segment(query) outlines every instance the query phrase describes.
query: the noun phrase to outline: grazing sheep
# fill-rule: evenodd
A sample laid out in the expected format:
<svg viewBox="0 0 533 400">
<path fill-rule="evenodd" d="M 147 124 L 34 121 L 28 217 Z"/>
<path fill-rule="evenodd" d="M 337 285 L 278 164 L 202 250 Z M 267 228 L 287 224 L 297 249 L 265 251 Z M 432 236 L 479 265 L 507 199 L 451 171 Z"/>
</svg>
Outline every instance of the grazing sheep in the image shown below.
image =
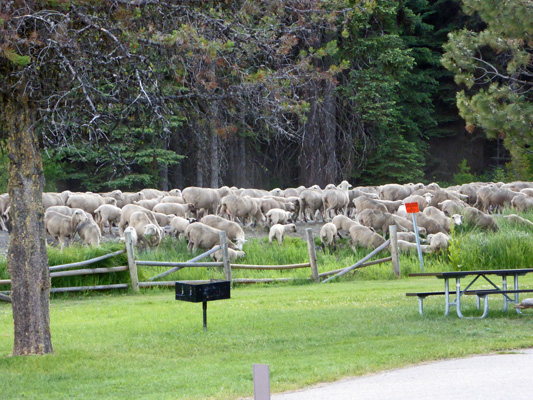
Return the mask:
<svg viewBox="0 0 533 400">
<path fill-rule="evenodd" d="M 500 210 L 507 205 L 507 206 L 511 205 L 513 198 L 519 194 L 519 193 L 504 189 L 489 186 L 481 188 L 477 191 L 477 201 L 473 206 L 486 213 Z"/>
<path fill-rule="evenodd" d="M 413 252 L 417 252 L 418 250 L 416 243 L 412 243 L 407 241 L 402 240 L 398 240 L 397 242 L 399 251 L 402 252 L 406 252 L 408 253 Z M 428 245 L 421 245 L 421 251 L 424 253 L 430 253 L 432 252 L 432 248 Z"/>
<path fill-rule="evenodd" d="M 215 215 L 208 215 L 203 217 L 200 221 L 202 223 L 217 229 L 225 231 L 228 239 L 235 242 L 235 245 L 238 250 L 242 250 L 243 246 L 245 242 L 245 235 L 243 229 L 237 223 Z"/>
<path fill-rule="evenodd" d="M 463 212 L 463 216 L 466 224 L 471 224 L 479 227 L 485 229 L 490 229 L 496 231 L 499 229 L 493 217 L 489 215 L 484 213 L 476 208 L 472 207 L 466 207 Z"/>
<path fill-rule="evenodd" d="M 61 249 L 63 249 L 66 241 L 68 239 L 72 240 L 76 233 L 77 228 L 80 223 L 88 220 L 87 215 L 81 210 L 76 210 L 71 217 L 69 216 L 52 211 L 45 213 L 44 220 L 46 231 L 58 241 Z"/>
<path fill-rule="evenodd" d="M 103 204 L 96 209 L 94 213 L 94 217 L 95 221 L 98 225 L 103 235 L 104 232 L 104 227 L 107 222 L 109 225 L 109 233 L 113 236 L 112 227 L 113 223 L 118 224 L 120 221 L 122 210 L 119 208 L 110 204 Z"/>
<path fill-rule="evenodd" d="M 219 216 L 228 215 L 234 222 L 236 218 L 240 218 L 244 224 L 258 223 L 262 224 L 266 219 L 260 208 L 260 201 L 249 196 L 227 195 L 220 200 L 220 207 L 218 213 Z"/>
<path fill-rule="evenodd" d="M 184 234 L 186 229 L 191 222 L 191 221 L 192 220 L 174 216 L 170 221 L 170 235 L 175 236 L 179 238 Z M 196 222 L 195 220 L 192 221 Z"/>
<path fill-rule="evenodd" d="M 142 212 L 146 214 L 152 224 L 158 225 L 157 221 L 152 211 L 146 209 L 140 206 L 133 204 L 128 204 L 122 207 L 120 220 L 118 226 L 119 230 L 119 234 L 122 236 L 125 228 L 130 224 L 130 219 L 131 215 L 135 212 Z"/>
<path fill-rule="evenodd" d="M 99 226 L 92 217 L 87 219 L 87 221 L 80 223 L 77 228 L 77 233 L 82 241 L 89 247 L 93 246 L 95 247 L 99 247 L 100 243 L 101 236 L 101 232 Z"/>
<path fill-rule="evenodd" d="M 65 191 L 61 193 L 43 193 L 42 196 L 42 201 L 44 210 L 52 206 L 62 206 L 66 205 L 66 203 L 71 193 L 70 191 Z M 78 208 L 80 207 L 75 207 Z"/>
<path fill-rule="evenodd" d="M 467 205 L 466 204 L 462 202 L 458 202 L 451 200 L 444 200 L 444 201 L 437 204 L 437 207 L 442 211 L 443 211 L 446 216 L 451 216 L 455 214 L 462 214 L 462 213 L 464 209 Z"/>
<path fill-rule="evenodd" d="M 188 240 L 188 244 L 187 248 L 189 252 L 194 252 L 199 248 L 206 249 L 210 249 L 214 246 L 220 244 L 220 235 L 221 230 L 212 227 L 200 222 L 196 222 L 189 224 L 185 231 L 185 235 Z M 235 249 L 235 245 L 230 241 L 228 239 L 228 247 Z"/>
<path fill-rule="evenodd" d="M 187 187 L 182 192 L 183 199 L 188 203 L 193 204 L 196 211 L 196 217 L 197 219 L 202 210 L 204 214 L 215 214 L 222 198 L 230 194 L 230 188 L 224 185 L 223 187 L 216 189 L 196 187 Z"/>
<path fill-rule="evenodd" d="M 149 189 L 142 189 L 140 192 L 145 196 L 143 197 L 147 200 L 157 199 L 161 199 L 163 197 L 168 195 L 168 192 L 161 191 L 157 189 L 153 189 L 147 188 Z"/>
<path fill-rule="evenodd" d="M 397 184 L 387 184 L 382 186 L 378 187 L 378 191 L 381 199 L 384 200 L 396 201 L 397 200 L 402 200 L 409 196 L 413 191 L 421 188 L 424 186 L 421 184 L 414 185 L 412 184 L 403 185 Z"/>
<path fill-rule="evenodd" d="M 447 217 L 444 212 L 433 206 L 429 206 L 425 208 L 423 213 L 429 217 L 435 219 L 438 223 L 444 227 L 447 232 L 450 232 L 452 225 L 461 225 L 462 221 L 462 216 L 458 214 L 455 214 L 451 217 Z"/>
<path fill-rule="evenodd" d="M 154 248 L 158 247 L 162 239 L 163 235 L 162 229 L 157 224 L 153 224 L 148 215 L 145 212 L 139 211 L 131 213 L 129 221 L 129 226 L 133 227 L 136 231 L 138 240 L 138 247 L 150 247 Z"/>
<path fill-rule="evenodd" d="M 414 203 L 414 202 L 418 203 L 420 212 L 422 212 L 426 206 L 430 203 L 432 194 L 427 193 L 423 196 L 414 194 L 409 196 L 403 200 L 403 204 L 410 203 Z"/>
<path fill-rule="evenodd" d="M 292 214 L 292 213 L 283 209 L 275 208 L 274 208 L 270 210 L 265 214 L 266 220 L 266 224 L 269 228 L 270 227 L 277 224 L 285 224 L 290 221 Z"/>
<path fill-rule="evenodd" d="M 370 209 L 377 210 L 384 212 L 388 212 L 386 206 L 378 201 L 373 199 L 371 199 L 365 196 L 361 196 L 354 199 L 353 203 L 356 209 L 357 215 L 366 209 Z"/>
<path fill-rule="evenodd" d="M 282 245 L 281 244 L 284 239 L 286 233 L 291 232 L 297 232 L 296 227 L 294 224 L 290 224 L 286 225 L 276 224 L 271 227 L 269 233 L 269 241 L 272 245 L 272 241 L 275 237 L 276 241 L 277 239 L 278 245 Z"/>
<path fill-rule="evenodd" d="M 414 232 L 414 225 L 412 221 L 412 217 L 407 214 L 410 217 L 408 218 L 393 214 L 393 217 L 395 221 L 398 228 L 402 227 L 406 229 L 411 232 Z M 426 229 L 424 227 L 418 226 L 418 231 L 420 235 L 424 235 L 424 237 L 427 233 Z"/>
<path fill-rule="evenodd" d="M 232 248 L 228 248 L 228 253 L 229 259 L 230 261 L 234 261 L 238 258 L 244 258 L 246 254 L 245 253 L 244 251 L 231 249 Z M 222 249 L 219 249 L 219 250 L 215 252 L 210 254 L 210 257 L 216 262 L 222 262 L 223 260 L 223 253 Z"/>
<path fill-rule="evenodd" d="M 117 201 L 116 206 L 120 208 L 125 208 L 123 207 L 129 204 L 134 204 L 134 202 L 138 202 L 145 199 L 144 193 L 140 192 L 134 193 L 129 192 L 125 192 L 123 193 L 122 194 L 122 199 L 117 199 Z"/>
<path fill-rule="evenodd" d="M 346 216 L 342 215 L 338 215 L 333 218 L 331 222 L 332 223 L 334 224 L 337 230 L 337 234 L 340 236 L 339 231 L 344 231 L 348 234 L 350 228 L 355 225 L 360 225 L 359 222 L 353 220 Z"/>
<path fill-rule="evenodd" d="M 413 232 L 397 232 L 397 239 L 413 243 L 416 243 L 416 234 Z M 421 238 L 419 238 L 421 243 L 425 243 L 425 239 Z"/>
<path fill-rule="evenodd" d="M 521 212 L 525 212 L 529 211 L 533 209 L 533 197 L 520 193 L 522 194 L 517 194 L 511 201 L 512 206 L 517 209 L 517 211 Z"/>
<path fill-rule="evenodd" d="M 520 193 L 526 194 L 528 196 L 533 197 L 533 188 L 525 188 L 521 190 L 520 189 Z"/>
<path fill-rule="evenodd" d="M 391 225 L 397 225 L 393 215 L 386 212 L 384 212 L 377 210 L 367 209 L 358 214 L 357 219 L 360 223 L 360 224 L 373 229 L 375 231 L 382 230 L 382 236 L 386 237 L 387 234 Z M 400 226 L 398 230 L 407 230 Z"/>
<path fill-rule="evenodd" d="M 384 243 L 385 239 L 380 235 L 371 230 L 371 229 L 361 225 L 355 225 L 350 228 L 349 232 L 350 236 L 350 244 L 354 251 L 355 251 L 358 246 L 369 249 L 374 249 L 378 247 Z"/>
<path fill-rule="evenodd" d="M 417 225 L 424 228 L 428 234 L 435 234 L 439 232 L 447 233 L 447 231 L 438 221 L 422 213 L 414 213 L 417 223 Z"/>
<path fill-rule="evenodd" d="M 447 250 L 449 248 L 451 237 L 441 232 L 440 232 L 436 234 L 432 234 L 428 235 L 427 239 L 429 243 L 430 247 L 433 252 L 439 252 Z"/>
<path fill-rule="evenodd" d="M 514 214 L 509 214 L 511 215 L 504 216 L 508 221 L 518 226 L 533 228 L 533 222 L 530 221 L 519 216 Z"/>
<path fill-rule="evenodd" d="M 332 246 L 335 251 L 336 247 L 336 240 L 337 230 L 336 225 L 330 222 L 325 224 L 321 227 L 320 233 L 320 237 L 322 245 L 323 250 L 327 244 L 327 246 Z"/>
<path fill-rule="evenodd" d="M 403 200 L 392 201 L 386 200 L 377 200 L 378 202 L 386 206 L 388 212 L 392 214 L 395 213 L 402 204 L 403 202 Z"/>
<path fill-rule="evenodd" d="M 169 225 L 170 225 L 170 221 L 176 216 L 172 214 L 169 214 L 169 215 L 156 212 L 153 212 L 154 216 L 155 217 L 157 221 L 159 226 L 164 228 L 165 227 Z"/>
</svg>

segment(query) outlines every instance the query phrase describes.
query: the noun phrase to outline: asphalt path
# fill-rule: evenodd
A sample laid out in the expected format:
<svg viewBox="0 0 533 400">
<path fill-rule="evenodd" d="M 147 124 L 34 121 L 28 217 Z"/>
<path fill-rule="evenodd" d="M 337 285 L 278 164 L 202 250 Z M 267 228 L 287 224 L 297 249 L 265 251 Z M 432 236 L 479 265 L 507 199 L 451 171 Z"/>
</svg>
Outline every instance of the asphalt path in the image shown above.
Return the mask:
<svg viewBox="0 0 533 400">
<path fill-rule="evenodd" d="M 488 399 L 497 400 L 503 399 L 524 400 L 533 400 L 533 349 L 524 349 L 510 352 L 433 362 L 374 374 L 320 385 L 293 392 L 271 395 L 272 400 L 391 400 L 446 400 L 455 399 L 484 400 Z"/>
</svg>

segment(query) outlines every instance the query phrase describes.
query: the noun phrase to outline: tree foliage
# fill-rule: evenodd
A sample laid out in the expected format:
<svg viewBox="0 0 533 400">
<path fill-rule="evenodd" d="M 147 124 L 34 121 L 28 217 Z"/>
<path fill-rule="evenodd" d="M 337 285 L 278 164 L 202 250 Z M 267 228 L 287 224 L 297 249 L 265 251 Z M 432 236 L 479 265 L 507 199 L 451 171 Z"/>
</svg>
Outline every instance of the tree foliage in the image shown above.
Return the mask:
<svg viewBox="0 0 533 400">
<path fill-rule="evenodd" d="M 531 56 L 533 52 L 533 8 L 529 0 L 507 0 L 499 2 L 483 2 L 468 0 L 463 0 L 465 13 L 477 14 L 486 25 L 484 29 L 477 31 L 467 29 L 449 34 L 449 41 L 445 46 L 446 53 L 442 61 L 445 67 L 454 72 L 456 83 L 465 85 L 466 89 L 458 93 L 457 104 L 461 114 L 467 122 L 467 129 L 472 130 L 476 126 L 481 127 L 490 138 L 501 138 L 511 153 L 516 167 L 517 179 L 530 179 L 533 174 L 533 152 L 531 148 L 533 141 L 533 83 L 532 78 L 533 72 Z"/>
</svg>

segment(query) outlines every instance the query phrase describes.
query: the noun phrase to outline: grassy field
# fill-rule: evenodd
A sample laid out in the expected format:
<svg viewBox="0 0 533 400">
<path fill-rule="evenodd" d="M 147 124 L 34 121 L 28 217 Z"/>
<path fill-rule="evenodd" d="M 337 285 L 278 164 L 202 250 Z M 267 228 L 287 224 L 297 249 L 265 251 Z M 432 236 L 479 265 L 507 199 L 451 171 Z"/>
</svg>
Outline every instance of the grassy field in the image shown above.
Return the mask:
<svg viewBox="0 0 533 400">
<path fill-rule="evenodd" d="M 252 363 L 270 364 L 272 392 L 277 392 L 427 361 L 533 346 L 531 331 L 533 327 L 532 311 L 527 309 L 521 317 L 511 310 L 505 314 L 499 310 L 501 299 L 491 299 L 491 312 L 486 320 L 461 320 L 454 314 L 444 317 L 444 298 L 427 298 L 424 303 L 425 314 L 420 317 L 416 298 L 406 298 L 405 292 L 442 290 L 443 282 L 434 278 L 420 279 L 407 278 L 408 273 L 420 271 L 418 257 L 414 254 L 401 256 L 402 279 L 394 278 L 391 263 L 368 267 L 326 284 L 309 283 L 310 270 L 272 271 L 233 270 L 233 278 L 297 278 L 292 284 L 237 286 L 232 292 L 232 299 L 208 303 L 208 332 L 202 332 L 202 305 L 175 301 L 171 289 L 149 289 L 136 295 L 117 291 L 104 294 L 54 295 L 51 302 L 51 325 L 55 354 L 43 357 L 9 357 L 13 343 L 13 327 L 10 304 L 0 302 L 0 386 L 3 399 L 37 398 L 44 399 L 214 399 L 235 399 L 253 394 Z M 447 254 L 425 256 L 425 272 L 469 269 L 533 267 L 533 242 L 531 229 L 510 226 L 499 216 L 501 231 L 494 233 L 463 227 L 454 231 L 452 246 Z M 306 243 L 298 238 L 288 238 L 281 248 L 265 239 L 253 240 L 245 244 L 246 258 L 240 262 L 250 264 L 286 264 L 308 262 Z M 336 252 L 318 250 L 319 272 L 351 266 L 369 252 L 364 250 L 354 253 L 344 240 Z M 98 250 L 77 246 L 63 252 L 49 248 L 50 266 L 96 257 L 122 248 L 121 243 L 108 243 Z M 167 239 L 157 252 L 139 254 L 140 259 L 184 261 L 192 257 L 186 250 L 186 243 Z M 111 275 L 54 279 L 53 286 L 86 285 L 129 282 L 128 272 Z M 218 268 L 186 268 L 163 279 L 178 280 L 222 278 L 224 273 Z M 143 280 L 167 269 L 140 267 L 138 272 Z M 466 298 L 465 315 L 479 315 L 471 298 Z M 125 255 L 99 264 L 103 266 L 126 265 Z M 521 278 L 521 287 L 533 287 L 533 277 Z M 4 262 L 0 262 L 0 280 L 8 277 Z M 524 216 L 533 221 L 533 212 Z"/>
<path fill-rule="evenodd" d="M 44 399 L 235 399 L 253 394 L 252 363 L 270 364 L 272 392 L 294 389 L 313 384 L 428 361 L 496 351 L 505 351 L 533 345 L 531 338 L 533 323 L 531 312 L 520 316 L 512 310 L 504 315 L 493 298 L 490 316 L 485 320 L 459 320 L 456 315 L 443 316 L 443 299 L 427 298 L 423 317 L 418 314 L 416 299 L 404 297 L 406 292 L 416 290 L 441 290 L 442 282 L 434 279 L 376 280 L 290 286 L 238 287 L 232 290 L 232 299 L 208 303 L 208 331 L 203 333 L 201 304 L 174 301 L 173 292 L 153 290 L 137 295 L 102 295 L 85 298 L 54 299 L 51 304 L 51 324 L 55 354 L 43 357 L 9 357 L 13 340 L 11 310 L 9 304 L 0 304 L 0 385 L 3 399 L 37 398 Z M 471 314 L 477 313 L 472 301 L 465 310 Z M 523 279 L 522 284 L 533 286 L 533 279 Z"/>
</svg>

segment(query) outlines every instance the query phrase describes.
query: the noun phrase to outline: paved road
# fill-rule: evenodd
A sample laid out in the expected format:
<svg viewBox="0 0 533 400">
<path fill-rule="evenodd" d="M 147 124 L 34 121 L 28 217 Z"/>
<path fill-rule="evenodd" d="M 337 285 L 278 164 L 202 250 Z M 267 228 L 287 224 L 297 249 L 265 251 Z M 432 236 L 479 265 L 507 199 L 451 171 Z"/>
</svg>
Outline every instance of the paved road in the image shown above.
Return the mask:
<svg viewBox="0 0 533 400">
<path fill-rule="evenodd" d="M 524 400 L 533 400 L 533 348 L 506 354 L 487 355 L 429 363 L 406 368 L 359 377 L 328 384 L 323 384 L 301 391 L 272 395 L 272 400 L 403 400 L 448 400 L 453 399 L 484 400 L 488 399 L 497 400 L 503 399 Z"/>
</svg>

